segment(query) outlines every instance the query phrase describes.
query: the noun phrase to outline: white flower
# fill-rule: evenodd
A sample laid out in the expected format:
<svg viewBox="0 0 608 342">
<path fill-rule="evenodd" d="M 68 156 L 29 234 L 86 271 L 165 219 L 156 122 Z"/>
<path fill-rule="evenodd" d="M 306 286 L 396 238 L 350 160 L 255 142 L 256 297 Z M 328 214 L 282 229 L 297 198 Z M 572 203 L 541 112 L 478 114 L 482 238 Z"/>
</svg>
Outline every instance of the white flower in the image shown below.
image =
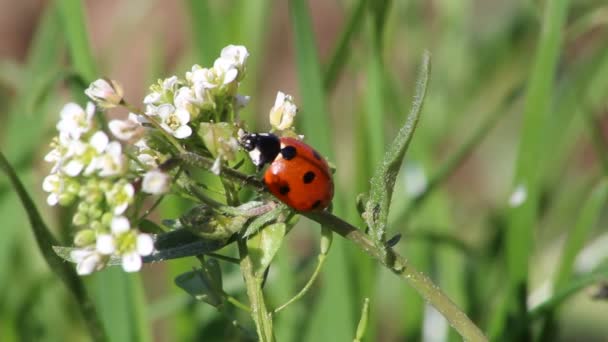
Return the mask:
<svg viewBox="0 0 608 342">
<path fill-rule="evenodd" d="M 169 190 L 170 180 L 169 175 L 160 171 L 156 169 L 147 172 L 143 177 L 142 186 L 142 190 L 147 193 L 157 195 L 165 193 Z"/>
<path fill-rule="evenodd" d="M 226 59 L 218 58 L 214 63 L 213 68 L 194 68 L 190 76 L 196 92 L 198 93 L 206 89 L 218 88 L 231 83 L 238 77 L 238 70 L 233 62 Z"/>
<path fill-rule="evenodd" d="M 122 86 L 117 82 L 113 80 L 105 79 L 99 79 L 90 84 L 90 86 L 85 90 L 85 94 L 94 101 L 102 108 L 112 108 L 116 106 L 121 103 L 124 94 Z"/>
<path fill-rule="evenodd" d="M 192 133 L 192 129 L 187 125 L 190 120 L 190 114 L 187 110 L 183 109 L 177 109 L 172 105 L 168 104 L 164 104 L 158 107 L 158 115 L 161 119 L 161 127 L 174 136 L 179 139 L 188 138 Z"/>
<path fill-rule="evenodd" d="M 122 266 L 124 271 L 129 272 L 136 272 L 140 270 L 142 265 L 142 256 L 146 256 L 152 253 L 154 248 L 153 241 L 150 235 L 146 234 L 138 234 L 136 238 L 134 249 L 126 253 L 122 254 Z"/>
<path fill-rule="evenodd" d="M 140 131 L 141 125 L 139 120 L 145 120 L 144 118 L 140 119 L 138 115 L 130 113 L 128 119 L 124 120 L 111 120 L 108 125 L 111 132 L 114 136 L 120 140 L 127 141 L 137 136 Z"/>
<path fill-rule="evenodd" d="M 47 199 L 47 203 L 51 206 L 55 206 L 59 201 L 59 197 L 64 187 L 64 182 L 62 178 L 57 174 L 51 174 L 46 177 L 43 181 L 43 190 L 50 193 Z"/>
<path fill-rule="evenodd" d="M 111 234 L 100 234 L 97 236 L 96 245 L 96 250 L 100 253 L 104 255 L 108 255 L 113 254 L 116 248 L 114 238 Z"/>
<path fill-rule="evenodd" d="M 176 108 L 181 109 L 185 109 L 192 113 L 194 107 L 199 105 L 202 103 L 202 99 L 196 97 L 195 93 L 191 88 L 187 87 L 181 87 L 176 91 L 174 98 L 174 103 Z"/>
<path fill-rule="evenodd" d="M 178 80 L 177 76 L 172 76 L 162 81 L 162 88 L 164 91 L 168 91 L 173 92 L 175 91 L 178 85 Z"/>
<path fill-rule="evenodd" d="M 116 215 L 120 215 L 125 212 L 128 206 L 132 201 L 135 192 L 133 186 L 129 183 L 123 180 L 115 184 L 106 194 L 106 200 L 109 205 L 113 208 L 113 213 Z"/>
<path fill-rule="evenodd" d="M 249 58 L 249 53 L 245 47 L 240 45 L 228 45 L 222 49 L 221 54 L 220 53 L 221 58 L 230 61 L 242 72 L 246 63 L 248 56 Z"/>
<path fill-rule="evenodd" d="M 121 174 L 125 171 L 126 163 L 126 159 L 122 152 L 122 147 L 119 142 L 114 141 L 109 143 L 106 149 L 104 154 L 98 157 L 96 162 L 97 166 L 100 170 L 99 175 L 103 177 L 107 177 L 116 176 Z"/>
<path fill-rule="evenodd" d="M 70 138 L 79 139 L 81 135 L 89 131 L 93 125 L 93 120 L 92 120 L 95 110 L 94 103 L 88 102 L 85 110 L 76 103 L 67 103 L 62 109 L 60 113 L 61 118 L 56 127 L 60 133 L 66 133 Z"/>
<path fill-rule="evenodd" d="M 122 216 L 117 216 L 113 218 L 112 217 L 111 225 L 111 229 L 113 234 L 118 235 L 125 233 L 130 230 L 130 223 L 128 219 L 126 217 Z"/>
<path fill-rule="evenodd" d="M 283 93 L 279 91 L 276 98 L 274 106 L 271 108 L 269 116 L 270 123 L 272 127 L 278 130 L 285 130 L 290 128 L 293 124 L 294 119 L 297 112 L 297 108 L 293 101 L 292 96 Z"/>
<path fill-rule="evenodd" d="M 78 275 L 88 275 L 103 268 L 105 266 L 104 261 L 102 257 L 95 249 L 91 248 L 86 248 L 84 249 L 76 249 L 70 252 L 70 257 L 73 261 L 77 263 L 76 270 Z"/>
</svg>

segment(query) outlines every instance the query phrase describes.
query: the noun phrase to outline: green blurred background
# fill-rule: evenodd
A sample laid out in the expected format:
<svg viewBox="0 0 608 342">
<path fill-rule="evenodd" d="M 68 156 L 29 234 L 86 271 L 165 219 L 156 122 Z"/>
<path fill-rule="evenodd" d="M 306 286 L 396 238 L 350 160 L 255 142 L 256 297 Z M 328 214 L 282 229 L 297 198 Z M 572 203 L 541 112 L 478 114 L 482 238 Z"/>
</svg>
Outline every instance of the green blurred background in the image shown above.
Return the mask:
<svg viewBox="0 0 608 342">
<path fill-rule="evenodd" d="M 104 75 L 121 82 L 131 103 L 139 103 L 154 80 L 185 72 L 194 64 L 211 65 L 225 44 L 244 44 L 252 53 L 242 90 L 253 98 L 241 117 L 256 130 L 269 130 L 267 115 L 278 90 L 294 95 L 300 109 L 297 129 L 337 167 L 334 213 L 361 227 L 356 208 L 356 195 L 368 191 L 369 179 L 408 112 L 423 51 L 430 50 L 433 66 L 429 90 L 421 119 L 395 187 L 389 234 L 404 234 L 396 249 L 432 278 L 493 340 L 602 341 L 608 340 L 608 302 L 592 298 L 608 275 L 608 236 L 606 210 L 608 163 L 608 6 L 604 0 L 576 0 L 514 1 L 510 0 L 356 1 L 336 0 L 244 1 L 57 1 L 0 1 L 0 149 L 17 170 L 54 233 L 67 246 L 72 239 L 68 214 L 46 206 L 41 184 L 48 167 L 43 161 L 63 102 L 85 102 L 82 91 L 91 80 Z M 370 318 L 366 335 L 368 341 L 460 340 L 438 313 L 426 306 L 414 291 L 342 239 L 336 238 L 321 278 L 305 298 L 274 317 L 278 341 L 351 341 L 365 296 L 370 298 Z M 234 341 L 246 338 L 216 309 L 192 299 L 173 284 L 173 278 L 197 265 L 195 258 L 145 266 L 140 274 L 126 275 L 119 269 L 108 269 L 85 280 L 111 341 Z M 21 206 L 3 174 L 0 179 L 0 341 L 81 341 L 89 338 L 72 297 L 43 261 Z M 320 229 L 302 218 L 273 264 L 265 289 L 270 307 L 280 304 L 300 289 L 315 266 Z M 225 267 L 225 291 L 246 301 L 241 275 L 237 268 Z M 177 216 L 188 204 L 166 200 L 154 219 Z M 244 326 L 252 327 L 247 315 L 238 314 Z M 524 194 L 524 203 L 516 203 L 513 193 Z M 109 114 L 118 117 L 127 114 L 118 110 Z"/>
</svg>

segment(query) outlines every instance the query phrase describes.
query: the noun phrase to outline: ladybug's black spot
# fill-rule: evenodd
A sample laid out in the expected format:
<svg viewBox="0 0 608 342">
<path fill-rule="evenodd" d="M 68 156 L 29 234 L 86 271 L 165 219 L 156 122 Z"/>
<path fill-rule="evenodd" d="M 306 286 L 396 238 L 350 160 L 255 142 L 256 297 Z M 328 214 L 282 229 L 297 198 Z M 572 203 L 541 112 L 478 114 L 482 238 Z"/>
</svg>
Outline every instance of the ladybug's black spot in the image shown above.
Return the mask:
<svg viewBox="0 0 608 342">
<path fill-rule="evenodd" d="M 281 150 L 281 154 L 284 159 L 286 160 L 290 160 L 294 158 L 296 156 L 297 152 L 295 147 L 293 146 L 286 146 Z"/>
<path fill-rule="evenodd" d="M 303 182 L 306 184 L 307 184 L 311 183 L 314 180 L 316 175 L 315 174 L 313 171 L 308 171 L 304 174 L 303 178 Z"/>
<path fill-rule="evenodd" d="M 311 207 L 312 210 L 313 208 L 313 210 L 317 208 L 318 208 L 321 203 L 321 202 L 322 201 L 318 200 L 316 201 L 315 201 Z"/>
<path fill-rule="evenodd" d="M 313 150 L 313 155 L 317 160 L 321 160 L 322 158 L 319 153 L 315 150 Z"/>
<path fill-rule="evenodd" d="M 279 193 L 282 195 L 286 195 L 290 192 L 290 188 L 286 183 L 285 185 L 281 185 L 279 188 Z"/>
</svg>

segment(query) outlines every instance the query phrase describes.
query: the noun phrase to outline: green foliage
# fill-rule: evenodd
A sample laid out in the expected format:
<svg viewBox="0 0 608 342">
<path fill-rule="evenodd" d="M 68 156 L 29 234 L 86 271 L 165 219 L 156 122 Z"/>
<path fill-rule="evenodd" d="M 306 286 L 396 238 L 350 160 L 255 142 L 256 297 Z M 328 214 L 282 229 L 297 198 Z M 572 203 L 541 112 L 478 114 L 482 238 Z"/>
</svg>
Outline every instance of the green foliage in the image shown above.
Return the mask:
<svg viewBox="0 0 608 342">
<path fill-rule="evenodd" d="M 405 123 L 400 130 L 385 155 L 381 165 L 377 168 L 375 173 L 371 180 L 371 187 L 369 197 L 363 215 L 370 231 L 370 234 L 374 240 L 377 246 L 384 246 L 386 239 L 386 233 L 388 217 L 391 201 L 396 180 L 399 171 L 419 120 L 426 93 L 427 86 L 430 72 L 430 56 L 427 52 L 423 58 L 418 83 L 417 81 L 416 92 L 411 110 Z"/>
<path fill-rule="evenodd" d="M 590 293 L 608 277 L 605 253 L 608 144 L 605 135 L 608 53 L 605 0 L 552 0 L 530 3 L 507 1 L 377 1 L 315 2 L 292 0 L 280 7 L 269 1 L 189 1 L 144 5 L 144 0 L 109 5 L 60 0 L 46 4 L 39 19 L 18 18 L 34 31 L 23 61 L 19 51 L 0 58 L 0 138 L 2 170 L 11 177 L 0 177 L 0 215 L 3 221 L 0 256 L 0 341 L 41 340 L 218 340 L 318 341 L 323 340 L 424 340 L 431 333 L 453 342 L 461 339 L 458 333 L 484 339 L 458 308 L 493 340 L 602 340 L 607 333 L 604 308 Z M 129 275 L 120 270 L 121 258 L 111 257 L 107 269 L 85 279 L 75 275 L 70 242 L 76 237 L 70 220 L 76 208 L 48 209 L 40 183 L 48 168 L 42 161 L 62 104 L 71 101 L 84 105 L 84 90 L 93 79 L 107 75 L 124 82 L 128 101 L 148 90 L 148 81 L 184 73 L 194 64 L 208 67 L 227 44 L 244 44 L 252 54 L 241 93 L 252 96 L 250 105 L 236 114 L 229 96 L 220 110 L 208 109 L 188 144 L 157 135 L 158 146 L 177 157 L 169 171 L 176 181 L 171 195 L 146 197 L 137 203 L 136 227 L 155 236 L 155 253 L 142 258 L 146 264 L 141 274 Z M 222 165 L 222 178 L 208 172 L 225 149 L 215 137 L 236 137 L 236 128 L 268 130 L 267 114 L 277 89 L 290 93 L 299 109 L 295 130 L 335 165 L 334 213 L 296 213 L 281 205 L 271 206 L 263 185 L 242 151 Z M 419 58 L 427 50 L 433 53 L 433 72 L 416 83 Z M 524 201 L 507 201 L 516 189 L 525 189 Z M 195 140 L 198 151 L 175 154 Z M 437 318 L 432 306 L 448 319 L 448 325 Z M 407 102 L 424 99 L 424 120 L 419 120 L 421 101 Z M 114 119 L 127 113 L 120 108 L 110 114 Z M 551 292 L 540 291 L 553 283 Z M 1 7 L 12 15 L 13 7 Z"/>
</svg>

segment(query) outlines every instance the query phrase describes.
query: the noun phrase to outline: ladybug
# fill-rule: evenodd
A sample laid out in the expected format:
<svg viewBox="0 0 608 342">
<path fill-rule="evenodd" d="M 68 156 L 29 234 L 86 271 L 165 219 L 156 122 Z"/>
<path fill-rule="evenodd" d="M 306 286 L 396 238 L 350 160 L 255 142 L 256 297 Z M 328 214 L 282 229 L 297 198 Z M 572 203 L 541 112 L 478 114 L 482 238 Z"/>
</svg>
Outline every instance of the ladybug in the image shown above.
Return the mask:
<svg viewBox="0 0 608 342">
<path fill-rule="evenodd" d="M 270 133 L 243 133 L 240 138 L 241 145 L 248 151 L 252 161 L 259 170 L 267 164 L 270 164 L 264 174 L 263 181 L 270 192 L 281 201 L 296 210 L 304 212 L 325 209 L 331 202 L 334 192 L 334 188 L 331 171 L 326 160 L 310 146 L 299 140 L 288 137 L 279 137 Z"/>
</svg>

